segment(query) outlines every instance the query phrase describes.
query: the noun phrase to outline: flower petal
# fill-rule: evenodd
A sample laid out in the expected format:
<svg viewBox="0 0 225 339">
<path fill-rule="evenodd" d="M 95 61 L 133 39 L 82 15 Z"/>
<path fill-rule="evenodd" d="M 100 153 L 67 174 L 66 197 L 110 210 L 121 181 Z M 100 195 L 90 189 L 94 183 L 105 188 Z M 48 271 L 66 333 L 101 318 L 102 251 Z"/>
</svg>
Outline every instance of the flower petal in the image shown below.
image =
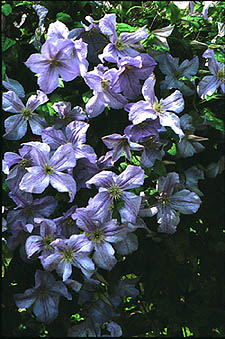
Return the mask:
<svg viewBox="0 0 225 339">
<path fill-rule="evenodd" d="M 108 270 L 111 270 L 116 263 L 117 261 L 114 255 L 115 252 L 111 244 L 108 243 L 104 241 L 103 241 L 100 243 L 95 245 L 95 252 L 93 256 L 93 259 L 96 264 L 101 268 Z"/>
<path fill-rule="evenodd" d="M 42 193 L 49 184 L 49 176 L 45 174 L 44 173 L 42 168 L 38 166 L 34 166 L 27 169 L 29 173 L 26 173 L 23 177 L 19 185 L 19 188 L 27 192 L 34 193 Z"/>
<path fill-rule="evenodd" d="M 189 214 L 196 213 L 200 206 L 201 202 L 201 200 L 197 194 L 188 190 L 185 189 L 175 193 L 171 198 L 170 196 L 170 205 L 174 210 L 178 210 L 181 213 L 185 214 Z"/>
<path fill-rule="evenodd" d="M 58 171 L 55 171 L 50 177 L 50 183 L 57 191 L 62 192 L 68 192 L 70 197 L 69 203 L 70 201 L 71 203 L 74 199 L 76 192 L 76 183 L 72 176 L 68 174 L 62 173 Z"/>
<path fill-rule="evenodd" d="M 116 181 L 118 185 L 119 185 L 121 189 L 129 189 L 138 187 L 142 185 L 144 181 L 144 170 L 137 166 L 129 165 L 128 165 L 126 169 L 119 175 Z"/>
<path fill-rule="evenodd" d="M 19 115 L 14 115 L 9 117 L 4 121 L 4 125 L 6 130 L 6 132 L 3 136 L 5 139 L 10 140 L 18 140 L 22 138 L 25 135 L 27 131 L 27 122 L 21 114 L 17 114 Z"/>
</svg>

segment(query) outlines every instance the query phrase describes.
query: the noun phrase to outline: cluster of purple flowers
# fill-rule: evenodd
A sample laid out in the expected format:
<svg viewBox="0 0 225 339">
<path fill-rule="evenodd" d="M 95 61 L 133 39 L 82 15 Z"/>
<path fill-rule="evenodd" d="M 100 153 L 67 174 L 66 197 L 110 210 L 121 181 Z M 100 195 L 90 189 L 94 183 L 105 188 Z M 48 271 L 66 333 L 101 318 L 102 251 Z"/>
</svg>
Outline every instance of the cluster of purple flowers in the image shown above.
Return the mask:
<svg viewBox="0 0 225 339">
<path fill-rule="evenodd" d="M 117 264 L 117 255 L 126 255 L 138 249 L 138 241 L 134 231 L 138 228 L 144 228 L 151 234 L 142 217 L 151 217 L 157 213 L 158 232 L 174 233 L 180 220 L 180 214 L 191 214 L 197 212 L 201 203 L 199 196 L 185 187 L 180 181 L 178 173 L 173 172 L 157 178 L 157 204 L 145 207 L 139 189 L 144 190 L 145 170 L 154 167 L 156 160 L 161 161 L 165 154 L 165 146 L 170 142 L 165 133 L 170 128 L 177 142 L 177 147 L 181 156 L 188 157 L 205 149 L 199 142 L 205 140 L 193 135 L 194 129 L 191 118 L 188 114 L 180 115 L 184 111 L 185 102 L 184 97 L 193 94 L 194 90 L 186 86 L 180 79 L 184 76 L 195 84 L 192 78 L 198 71 L 198 56 L 194 57 L 191 61 L 185 60 L 178 66 L 179 60 L 164 52 L 158 59 L 160 71 L 167 76 L 161 83 L 161 90 L 175 89 L 169 96 L 158 99 L 155 93 L 156 76 L 153 72 L 157 63 L 145 50 L 141 42 L 149 36 L 146 27 L 142 27 L 131 33 L 116 34 L 116 14 L 107 14 L 96 23 L 91 17 L 87 17 L 90 26 L 83 25 L 82 29 L 69 31 L 64 23 L 57 21 L 49 25 L 46 42 L 41 46 L 40 52 L 31 55 L 25 63 L 30 70 L 38 75 L 37 83 L 40 89 L 28 98 L 26 105 L 22 102 L 24 95 L 23 87 L 15 80 L 9 79 L 2 84 L 10 91 L 3 93 L 3 110 L 14 114 L 5 120 L 5 138 L 9 140 L 21 140 L 25 135 L 29 124 L 33 134 L 40 136 L 40 140 L 22 143 L 19 153 L 5 152 L 3 166 L 10 197 L 17 206 L 6 215 L 9 234 L 8 245 L 12 250 L 19 246 L 24 260 L 40 260 L 43 270 L 37 270 L 35 276 L 35 286 L 14 297 L 18 308 L 32 307 L 37 320 L 48 323 L 53 321 L 58 315 L 59 296 L 63 296 L 71 301 L 73 291 L 80 293 L 80 305 L 90 298 L 84 293 L 86 284 L 90 284 L 94 291 L 98 286 L 98 280 L 94 280 L 99 269 L 110 270 Z M 67 82 L 77 78 L 82 77 L 86 85 L 93 91 L 93 95 L 86 104 L 85 108 L 78 106 L 71 109 L 71 103 L 62 101 L 54 103 L 53 107 L 57 114 L 54 126 L 48 126 L 47 122 L 34 111 L 48 101 L 48 97 L 59 85 L 60 80 Z M 116 110 L 123 109 L 127 112 L 130 124 L 126 126 L 122 135 L 115 133 L 102 137 L 103 144 L 110 150 L 98 159 L 94 149 L 86 143 L 86 134 L 92 119 L 103 113 L 107 106 Z M 120 326 L 111 320 L 116 315 L 115 310 L 124 295 L 111 297 L 113 308 L 99 299 L 97 307 L 93 305 L 85 322 L 70 331 L 70 335 L 81 336 L 85 333 L 101 336 L 101 327 L 104 322 L 109 322 L 107 328 L 113 337 L 123 335 Z M 98 192 L 90 199 L 86 207 L 71 206 L 62 216 L 51 218 L 57 206 L 56 198 L 49 196 L 34 198 L 34 194 L 42 194 L 50 184 L 56 191 L 68 193 L 70 203 L 74 203 L 78 191 L 83 188 L 97 188 Z M 208 67 L 213 75 L 202 78 L 197 87 L 197 92 L 202 99 L 213 93 L 220 87 L 224 94 L 224 66 L 216 61 L 212 50 L 207 50 L 202 56 L 208 59 Z M 86 32 L 105 35 L 106 45 L 98 56 L 100 63 L 91 70 L 88 58 L 88 43 L 84 42 Z M 120 174 L 113 172 L 114 164 L 124 156 L 129 164 Z M 73 278 L 79 269 L 85 282 L 83 286 Z M 124 282 L 128 294 L 137 296 L 138 291 Z M 135 165 L 132 159 L 139 156 L 139 165 Z M 60 280 L 56 281 L 52 272 L 55 270 Z M 108 314 L 104 315 L 105 306 L 109 308 Z M 100 321 L 96 320 L 100 308 Z M 122 284 L 118 289 L 121 293 Z"/>
</svg>

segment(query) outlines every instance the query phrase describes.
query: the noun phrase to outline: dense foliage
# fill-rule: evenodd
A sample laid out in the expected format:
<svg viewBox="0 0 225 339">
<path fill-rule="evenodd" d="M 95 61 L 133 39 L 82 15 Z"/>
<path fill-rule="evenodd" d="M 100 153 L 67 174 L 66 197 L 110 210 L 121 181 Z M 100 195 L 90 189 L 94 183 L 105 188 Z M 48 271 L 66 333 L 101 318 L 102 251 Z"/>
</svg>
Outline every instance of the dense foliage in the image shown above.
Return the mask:
<svg viewBox="0 0 225 339">
<path fill-rule="evenodd" d="M 224 26 L 225 2 L 221 1 L 2 1 L 2 77 L 4 90 L 3 97 L 3 155 L 2 292 L 2 337 L 82 337 L 95 336 L 151 337 L 172 336 L 221 337 L 225 335 L 224 214 L 224 96 L 225 90 L 224 51 Z"/>
</svg>

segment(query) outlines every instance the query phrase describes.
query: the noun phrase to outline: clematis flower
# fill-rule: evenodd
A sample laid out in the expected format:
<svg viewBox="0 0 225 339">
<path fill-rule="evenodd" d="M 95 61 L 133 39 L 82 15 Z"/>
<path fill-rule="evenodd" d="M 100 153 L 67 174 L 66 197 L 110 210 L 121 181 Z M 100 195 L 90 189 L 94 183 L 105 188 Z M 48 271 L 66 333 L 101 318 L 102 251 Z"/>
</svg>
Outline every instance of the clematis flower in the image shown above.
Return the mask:
<svg viewBox="0 0 225 339">
<path fill-rule="evenodd" d="M 73 235 L 68 239 L 57 239 L 53 241 L 50 245 L 54 248 L 54 253 L 46 257 L 39 257 L 42 261 L 43 267 L 47 270 L 51 270 L 56 269 L 56 271 L 63 279 L 64 282 L 71 276 L 72 272 L 72 266 L 80 268 L 82 272 L 86 277 L 90 277 L 94 272 L 94 265 L 92 261 L 88 256 L 92 250 L 92 245 L 87 239 L 86 234 L 80 234 L 78 235 Z"/>
<path fill-rule="evenodd" d="M 111 270 L 117 261 L 114 255 L 115 251 L 111 244 L 118 242 L 124 239 L 126 235 L 126 229 L 118 225 L 117 220 L 106 217 L 104 219 L 102 222 L 93 218 L 93 214 L 90 208 L 78 208 L 72 216 L 73 219 L 76 219 L 77 225 L 80 229 L 84 231 L 87 237 L 88 241 L 94 249 L 93 261 L 100 267 L 107 270 Z"/>
<path fill-rule="evenodd" d="M 200 198 L 197 194 L 186 189 L 179 190 L 177 187 L 179 186 L 179 176 L 176 172 L 171 172 L 165 177 L 159 177 L 156 188 L 158 192 L 157 198 L 158 202 L 156 205 L 146 209 L 142 209 L 139 214 L 142 217 L 150 217 L 157 214 L 157 220 L 159 224 L 158 231 L 168 233 L 174 233 L 176 230 L 176 226 L 179 224 L 180 218 L 176 211 L 178 211 L 183 214 L 189 214 L 196 213 L 200 206 L 201 202 Z"/>
<path fill-rule="evenodd" d="M 7 185 L 10 190 L 15 192 L 19 190 L 19 184 L 22 178 L 26 172 L 25 168 L 31 166 L 32 166 L 32 160 L 30 155 L 30 151 L 31 147 L 27 146 L 23 146 L 23 147 L 19 149 L 19 155 L 13 152 L 7 152 L 4 154 L 3 165 L 3 172 L 8 175 L 7 176 L 6 181 Z"/>
<path fill-rule="evenodd" d="M 131 159 L 131 150 L 139 151 L 143 149 L 143 146 L 140 145 L 136 143 L 130 141 L 127 136 L 114 133 L 114 134 L 107 136 L 102 137 L 102 139 L 105 145 L 110 149 L 112 149 L 112 161 L 115 162 L 120 158 L 123 153 L 124 153 L 125 157 L 129 160 Z"/>
<path fill-rule="evenodd" d="M 176 25 L 170 25 L 165 27 L 151 31 L 151 33 L 154 37 L 154 41 L 157 45 L 162 46 L 168 49 L 169 51 L 169 46 L 167 42 L 167 38 L 170 36 L 175 26 Z"/>
<path fill-rule="evenodd" d="M 102 54 L 98 56 L 102 63 L 104 63 L 104 59 L 107 61 L 116 63 L 119 58 L 127 57 L 125 56 L 135 57 L 141 53 L 139 52 L 144 50 L 143 44 L 142 46 L 140 42 L 148 37 L 149 33 L 145 30 L 146 26 L 143 27 L 132 33 L 121 33 L 118 38 L 115 27 L 116 23 L 116 14 L 106 14 L 103 18 L 99 20 L 99 27 L 102 33 L 109 36 L 110 42 L 104 49 Z"/>
<path fill-rule="evenodd" d="M 165 144 L 158 139 L 160 138 L 156 138 L 155 135 L 151 135 L 153 136 L 146 137 L 141 139 L 140 142 L 143 147 L 144 145 L 144 149 L 141 156 L 140 162 L 143 167 L 150 167 L 154 166 L 155 161 L 158 159 L 158 160 L 162 160 L 162 159 L 165 154 L 163 147 Z"/>
<path fill-rule="evenodd" d="M 163 91 L 167 89 L 173 89 L 171 88 L 179 89 L 183 94 L 188 96 L 192 95 L 195 91 L 184 84 L 186 83 L 178 79 L 185 77 L 190 80 L 197 73 L 199 65 L 199 61 L 197 55 L 191 60 L 184 60 L 179 66 L 179 58 L 174 58 L 168 53 L 163 53 L 159 59 L 159 67 L 161 72 L 166 75 L 165 80 L 161 81 L 160 88 Z M 194 84 L 192 80 L 193 86 Z"/>
<path fill-rule="evenodd" d="M 14 191 L 9 193 L 10 198 L 16 203 L 17 207 L 9 211 L 7 215 L 7 221 L 9 226 L 13 228 L 14 223 L 19 220 L 24 223 L 25 226 L 34 224 L 34 218 L 49 217 L 54 211 L 57 206 L 57 202 L 54 197 L 48 196 L 41 198 L 37 199 L 33 199 L 32 193 L 23 192 L 25 191 Z M 31 228 L 31 232 L 32 230 L 34 228 Z"/>
<path fill-rule="evenodd" d="M 93 71 L 87 72 L 84 79 L 87 84 L 93 91 L 94 96 L 90 99 L 86 105 L 86 110 L 90 117 L 95 117 L 102 113 L 107 105 L 115 109 L 119 109 L 125 106 L 128 102 L 126 98 L 122 95 L 118 93 L 119 91 L 118 82 L 117 82 L 119 74 L 118 71 L 114 68 L 104 71 L 98 67 L 95 67 Z"/>
<path fill-rule="evenodd" d="M 74 121 L 69 124 L 65 127 L 65 132 L 60 131 L 62 130 L 57 130 L 52 127 L 47 128 L 43 130 L 42 134 L 42 138 L 43 142 L 47 144 L 54 150 L 58 148 L 59 146 L 67 144 L 71 144 L 74 154 L 76 159 L 87 158 L 90 162 L 95 163 L 97 157 L 95 153 L 93 148 L 89 145 L 85 145 L 86 139 L 86 132 L 90 125 L 84 122 L 80 121 Z"/>
<path fill-rule="evenodd" d="M 69 39 L 48 39 L 43 45 L 41 49 L 41 53 L 32 54 L 25 63 L 26 66 L 30 68 L 32 72 L 38 73 L 38 84 L 41 90 L 46 93 L 50 93 L 56 89 L 59 85 L 59 75 L 65 82 L 70 81 L 74 79 L 79 75 L 84 76 L 87 70 L 88 65 L 86 60 L 87 46 L 81 39 L 74 42 Z"/>
<path fill-rule="evenodd" d="M 134 99 L 141 94 L 141 90 L 142 86 L 139 80 L 144 80 L 150 76 L 153 71 L 155 67 L 156 63 L 153 58 L 146 54 L 141 54 L 135 58 L 131 57 L 125 57 L 119 60 L 117 64 L 119 68 L 119 76 L 118 80 L 120 87 L 121 92 L 123 92 L 124 96 L 129 99 Z"/>
<path fill-rule="evenodd" d="M 124 131 L 125 135 L 127 135 L 131 141 L 135 142 L 140 141 L 140 139 L 147 137 L 152 136 L 158 137 L 161 126 L 159 122 L 159 119 L 158 118 L 154 120 L 150 119 L 147 119 L 139 124 L 132 125 L 128 125 L 125 129 Z"/>
<path fill-rule="evenodd" d="M 124 205 L 119 211 L 121 217 L 128 221 L 135 223 L 141 202 L 141 197 L 137 196 L 133 193 L 127 191 L 127 190 L 138 187 L 142 185 L 144 181 L 144 172 L 141 168 L 132 165 L 128 165 L 125 171 L 124 171 L 118 176 L 114 173 L 110 171 L 102 171 L 93 176 L 91 179 L 86 182 L 87 187 L 91 187 L 92 184 L 99 188 L 99 193 L 91 200 L 89 204 L 91 209 L 96 213 L 96 218 L 101 219 L 104 215 L 112 206 L 112 204 L 120 199 L 124 201 Z"/>
<path fill-rule="evenodd" d="M 39 270 L 36 270 L 35 277 L 35 287 L 28 289 L 23 293 L 13 295 L 17 308 L 26 308 L 33 307 L 33 311 L 38 321 L 46 323 L 50 323 L 56 319 L 58 315 L 58 307 L 60 295 L 64 297 L 68 300 L 72 300 L 72 295 L 68 292 L 67 288 L 62 281 L 56 281 L 51 273 Z"/>
<path fill-rule="evenodd" d="M 179 152 L 179 155 L 185 158 L 193 156 L 195 154 L 200 152 L 204 150 L 206 148 L 199 142 L 202 141 L 206 141 L 209 139 L 208 138 L 197 136 L 193 134 L 195 130 L 191 123 L 192 123 L 192 117 L 188 114 L 184 114 L 180 119 L 180 121 L 182 129 L 185 133 L 185 134 L 184 138 L 177 143 L 177 148 Z"/>
<path fill-rule="evenodd" d="M 25 97 L 25 92 L 23 87 L 18 81 L 7 77 L 6 73 L 5 75 L 5 81 L 2 81 L 2 85 L 7 89 L 16 93 L 18 97 L 23 98 Z"/>
<path fill-rule="evenodd" d="M 40 49 L 42 45 L 41 40 L 41 36 L 44 34 L 45 30 L 44 24 L 44 20 L 48 12 L 48 9 L 43 6 L 42 6 L 39 4 L 36 4 L 32 5 L 32 6 L 34 10 L 35 10 L 38 17 L 39 17 L 39 21 L 38 26 L 35 30 L 35 34 L 31 37 L 30 43 L 32 42 L 36 49 L 38 50 Z"/>
<path fill-rule="evenodd" d="M 57 228 L 56 233 L 57 231 L 57 235 L 67 238 L 74 234 L 80 234 L 80 232 L 77 226 L 75 221 L 72 218 L 72 214 L 75 213 L 77 206 L 72 206 L 71 208 L 66 211 L 63 215 L 57 218 L 53 219 L 53 220 L 55 223 Z"/>
<path fill-rule="evenodd" d="M 37 107 L 43 104 L 48 101 L 47 96 L 42 92 L 38 90 L 36 95 L 30 96 L 27 102 L 26 107 L 16 93 L 13 91 L 9 91 L 3 94 L 3 111 L 14 113 L 15 115 L 9 117 L 5 120 L 4 125 L 7 132 L 2 136 L 9 140 L 18 140 L 22 138 L 26 134 L 28 121 L 33 134 L 40 135 L 43 128 L 45 128 L 47 125 L 46 121 L 37 115 L 39 114 L 33 113 Z"/>
<path fill-rule="evenodd" d="M 96 163 L 89 162 L 91 161 L 87 158 L 82 158 L 77 160 L 77 164 L 73 171 L 74 173 L 74 177 L 76 178 L 77 186 L 77 190 L 79 190 L 82 188 L 87 188 L 86 183 L 90 178 L 98 172 L 99 172 L 99 168 L 96 161 Z"/>
<path fill-rule="evenodd" d="M 146 101 L 142 100 L 132 105 L 129 111 L 129 121 L 130 119 L 134 125 L 139 124 L 148 119 L 154 120 L 159 117 L 160 124 L 163 126 L 167 126 L 171 127 L 176 134 L 181 138 L 185 135 L 180 127 L 180 120 L 178 116 L 173 113 L 180 113 L 184 108 L 184 100 L 180 91 L 176 90 L 176 91 L 166 98 L 159 101 L 156 97 L 154 91 L 155 80 L 155 76 L 153 74 L 145 81 L 142 89 L 142 93 Z"/>
<path fill-rule="evenodd" d="M 75 106 L 72 110 L 71 107 L 71 103 L 69 102 L 65 102 L 61 101 L 59 102 L 55 102 L 52 106 L 53 109 L 57 112 L 59 117 L 56 117 L 53 127 L 57 129 L 62 129 L 66 127 L 69 123 L 75 120 L 83 121 L 88 119 L 86 114 L 80 106 Z"/>
<path fill-rule="evenodd" d="M 222 94 L 225 94 L 225 65 L 216 61 L 213 50 L 209 49 L 208 49 L 203 53 L 202 57 L 207 58 L 208 63 L 208 67 L 212 75 L 206 76 L 200 81 L 197 87 L 197 89 L 198 95 L 202 98 L 200 99 L 205 99 L 207 95 L 210 96 L 220 87 Z"/>
<path fill-rule="evenodd" d="M 33 164 L 31 167 L 26 168 L 28 173 L 25 174 L 22 179 L 19 186 L 20 189 L 31 193 L 42 193 L 49 184 L 49 183 L 56 189 L 60 192 L 68 192 L 70 197 L 70 203 L 74 199 L 76 191 L 76 183 L 72 176 L 62 172 L 65 170 L 72 168 L 76 165 L 76 160 L 71 144 L 61 145 L 50 158 L 50 146 L 45 143 L 37 142 L 29 142 L 25 144 L 32 147 L 31 153 Z"/>
</svg>

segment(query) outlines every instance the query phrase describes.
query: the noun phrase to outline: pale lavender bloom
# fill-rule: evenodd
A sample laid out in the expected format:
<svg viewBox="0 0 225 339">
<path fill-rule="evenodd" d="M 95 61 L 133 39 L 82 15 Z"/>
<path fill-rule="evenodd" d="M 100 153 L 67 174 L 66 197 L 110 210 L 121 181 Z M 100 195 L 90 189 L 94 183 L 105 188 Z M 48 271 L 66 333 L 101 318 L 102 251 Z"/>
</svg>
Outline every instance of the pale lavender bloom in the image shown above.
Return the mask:
<svg viewBox="0 0 225 339">
<path fill-rule="evenodd" d="M 134 99 L 141 94 L 142 85 L 139 80 L 144 80 L 150 76 L 153 71 L 155 67 L 156 63 L 153 58 L 146 54 L 141 54 L 135 58 L 127 56 L 123 58 L 118 61 L 119 72 L 119 76 L 118 80 L 120 87 L 121 92 L 123 92 L 124 96 L 129 99 Z"/>
<path fill-rule="evenodd" d="M 44 20 L 48 12 L 48 9 L 43 6 L 42 6 L 39 4 L 35 4 L 31 7 L 33 7 L 37 14 L 39 18 L 38 28 L 35 30 L 35 34 L 32 37 L 30 42 L 33 42 L 33 44 L 39 51 L 39 47 L 40 49 L 42 45 L 41 42 L 41 36 L 44 34 L 45 30 L 44 24 Z"/>
<path fill-rule="evenodd" d="M 58 148 L 59 146 L 67 144 L 71 144 L 74 154 L 76 159 L 87 158 L 90 162 L 95 163 L 97 157 L 95 153 L 93 148 L 89 145 L 85 145 L 86 139 L 86 132 L 90 125 L 82 121 L 74 121 L 69 124 L 65 127 L 65 132 L 60 131 L 62 130 L 57 130 L 52 127 L 49 127 L 43 130 L 42 135 L 42 141 L 50 146 L 54 150 Z"/>
<path fill-rule="evenodd" d="M 179 175 L 174 172 L 167 174 L 167 177 L 159 177 L 156 188 L 158 192 L 158 196 L 157 197 L 158 201 L 157 205 L 153 206 L 149 208 L 140 210 L 139 216 L 144 217 L 151 217 L 157 213 L 157 220 L 160 225 L 158 228 L 158 232 L 173 233 L 176 231 L 176 226 L 180 223 L 180 218 L 176 211 L 177 211 L 183 214 L 191 214 L 196 213 L 200 206 L 201 202 L 200 198 L 197 194 L 186 189 L 179 190 L 180 183 L 179 182 Z"/>
<path fill-rule="evenodd" d="M 26 168 L 28 173 L 25 174 L 22 179 L 19 186 L 20 189 L 31 193 L 42 193 L 50 183 L 54 188 L 60 192 L 68 192 L 70 197 L 69 202 L 72 202 L 75 196 L 76 192 L 76 183 L 72 176 L 62 172 L 68 169 L 73 168 L 76 164 L 76 160 L 71 144 L 61 145 L 50 158 L 50 146 L 45 143 L 37 142 L 29 142 L 25 144 L 32 147 L 32 149 L 30 153 L 32 157 L 33 163 L 32 167 Z"/>
<path fill-rule="evenodd" d="M 97 164 L 100 170 L 106 169 L 110 168 L 114 166 L 114 163 L 112 159 L 113 155 L 113 152 L 112 151 L 108 151 L 107 153 L 106 151 L 106 154 L 102 156 L 98 159 Z"/>
<path fill-rule="evenodd" d="M 151 35 L 152 33 L 154 36 L 154 42 L 158 45 L 162 46 L 168 49 L 169 51 L 169 46 L 167 42 L 167 39 L 171 34 L 175 26 L 176 25 L 170 25 L 165 27 L 151 31 Z"/>
<path fill-rule="evenodd" d="M 86 105 L 86 110 L 90 117 L 95 117 L 102 113 L 106 106 L 116 109 L 121 109 L 126 105 L 128 101 L 123 95 L 119 94 L 120 88 L 119 90 L 118 81 L 119 71 L 114 68 L 107 70 L 103 73 L 103 68 L 95 67 L 93 71 L 87 72 L 84 79 L 87 84 L 93 91 L 94 96 L 90 99 Z"/>
<path fill-rule="evenodd" d="M 54 221 L 49 219 L 39 218 L 35 218 L 34 221 L 39 224 L 40 222 L 40 235 L 32 235 L 30 236 L 26 239 L 25 248 L 28 258 L 30 258 L 34 255 L 40 253 L 38 252 L 42 252 L 42 255 L 49 255 L 53 252 L 53 248 L 50 244 L 56 239 L 56 225 Z"/>
<path fill-rule="evenodd" d="M 8 225 L 8 230 L 11 235 L 8 237 L 7 241 L 7 245 L 9 249 L 13 251 L 20 245 L 24 247 L 25 241 L 27 237 L 27 233 L 31 233 L 33 225 L 29 224 L 25 225 L 23 221 L 19 220 L 16 220 L 12 225 Z"/>
<path fill-rule="evenodd" d="M 204 150 L 206 148 L 198 141 L 204 141 L 208 140 L 208 138 L 200 137 L 193 134 L 195 130 L 191 123 L 192 123 L 192 117 L 188 114 L 184 114 L 180 119 L 181 127 L 185 134 L 184 138 L 177 143 L 177 148 L 179 152 L 179 155 L 185 158 L 189 157 Z"/>
<path fill-rule="evenodd" d="M 119 210 L 120 216 L 127 221 L 135 223 L 141 202 L 141 197 L 137 196 L 133 193 L 127 191 L 127 190 L 138 187 L 142 185 L 144 181 L 144 172 L 139 166 L 128 165 L 125 171 L 124 171 L 118 176 L 114 173 L 110 171 L 102 171 L 94 176 L 86 182 L 87 187 L 91 187 L 92 184 L 99 188 L 99 193 L 91 200 L 89 204 L 91 209 L 96 213 L 96 218 L 101 219 L 108 210 L 112 207 L 114 202 L 118 201 L 120 199 L 124 201 L 124 206 Z"/>
<path fill-rule="evenodd" d="M 132 125 L 128 125 L 125 129 L 124 131 L 125 135 L 127 135 L 131 141 L 136 142 L 141 140 L 141 138 L 150 137 L 148 136 L 155 135 L 155 137 L 158 137 L 159 135 L 159 131 L 161 128 L 161 126 L 157 117 L 155 120 L 149 119 L 147 119 L 139 124 Z"/>
<path fill-rule="evenodd" d="M 133 142 L 131 142 L 127 136 L 114 133 L 114 134 L 102 137 L 102 139 L 105 145 L 110 149 L 112 149 L 112 161 L 115 162 L 120 158 L 123 153 L 124 153 L 125 157 L 129 160 L 131 159 L 131 150 L 138 151 L 143 150 L 143 146 Z"/>
<path fill-rule="evenodd" d="M 76 179 L 77 185 L 77 190 L 79 190 L 82 188 L 87 188 L 86 182 L 94 175 L 98 172 L 99 172 L 99 168 L 96 161 L 96 163 L 89 162 L 91 161 L 87 158 L 82 158 L 77 160 L 77 164 L 73 172 Z"/>
<path fill-rule="evenodd" d="M 3 164 L 4 169 L 3 172 L 7 175 L 6 182 L 9 189 L 13 191 L 18 191 L 19 189 L 19 184 L 22 178 L 26 172 L 25 168 L 31 166 L 32 166 L 32 161 L 31 157 L 29 153 L 31 148 L 28 146 L 24 146 L 18 151 L 19 155 L 15 153 L 11 152 L 6 152 L 4 155 Z"/>
<path fill-rule="evenodd" d="M 57 227 L 57 235 L 67 238 L 74 234 L 79 234 L 80 232 L 77 226 L 75 221 L 72 218 L 72 214 L 75 213 L 77 206 L 73 206 L 68 210 L 60 217 L 53 219 Z"/>
<path fill-rule="evenodd" d="M 82 231 L 84 231 L 88 239 L 95 251 L 93 257 L 93 261 L 100 267 L 107 270 L 111 270 L 117 261 L 114 255 L 115 251 L 111 244 L 118 242 L 122 240 L 126 237 L 126 229 L 118 224 L 116 219 L 112 219 L 105 217 L 102 221 L 94 219 L 92 211 L 90 207 L 86 208 L 78 208 L 74 214 L 72 215 L 73 219 L 76 219 L 77 225 Z"/>
<path fill-rule="evenodd" d="M 2 85 L 7 89 L 10 91 L 14 91 L 18 96 L 18 97 L 23 98 L 25 97 L 25 92 L 23 87 L 18 81 L 7 77 L 6 73 L 5 76 L 6 80 L 4 81 L 2 81 Z"/>
<path fill-rule="evenodd" d="M 168 53 L 163 53 L 159 59 L 159 67 L 161 72 L 166 75 L 165 80 L 161 81 L 160 88 L 163 91 L 167 89 L 171 89 L 173 88 L 181 90 L 183 94 L 188 96 L 192 95 L 195 91 L 184 84 L 186 83 L 178 79 L 185 77 L 190 80 L 197 73 L 199 65 L 199 61 L 197 55 L 191 60 L 184 60 L 179 66 L 179 58 L 174 58 Z M 192 82 L 194 86 L 194 82 L 192 81 Z"/>
<path fill-rule="evenodd" d="M 27 289 L 24 293 L 20 294 L 15 294 L 14 297 L 17 308 L 26 308 L 33 307 L 33 311 L 38 321 L 46 323 L 50 323 L 56 319 L 58 315 L 58 309 L 59 299 L 61 295 L 69 300 L 72 300 L 72 295 L 68 292 L 67 288 L 62 281 L 56 281 L 54 277 L 51 273 L 39 270 L 36 270 L 35 277 L 35 285 L 33 288 Z"/>
<path fill-rule="evenodd" d="M 87 50 L 87 46 L 81 39 L 73 42 L 72 40 L 68 39 L 48 39 L 43 45 L 41 49 L 41 53 L 32 54 L 25 63 L 26 66 L 30 68 L 33 73 L 38 73 L 38 84 L 41 90 L 48 94 L 55 90 L 59 85 L 59 75 L 65 81 L 70 81 L 74 79 L 79 75 L 83 76 L 86 72 L 88 67 L 88 63 L 86 59 Z"/>
<path fill-rule="evenodd" d="M 132 105 L 129 111 L 129 121 L 130 119 L 134 125 L 139 124 L 148 119 L 155 120 L 158 116 L 161 126 L 170 126 L 177 135 L 181 138 L 185 135 L 184 134 L 180 126 L 180 120 L 178 116 L 173 113 L 179 113 L 183 111 L 184 107 L 184 100 L 180 91 L 177 90 L 166 98 L 159 101 L 155 95 L 154 90 L 155 81 L 156 81 L 154 74 L 148 78 L 144 83 L 142 90 L 142 93 L 146 101 L 142 100 Z"/>
<path fill-rule="evenodd" d="M 7 132 L 2 136 L 9 140 L 18 140 L 22 138 L 26 134 L 28 121 L 33 134 L 40 135 L 43 128 L 45 128 L 47 125 L 46 121 L 37 115 L 39 114 L 33 113 L 37 107 L 43 104 L 49 100 L 46 95 L 42 92 L 38 90 L 36 95 L 30 96 L 25 106 L 18 96 L 14 91 L 9 91 L 3 94 L 3 110 L 7 112 L 15 113 L 15 115 L 9 117 L 5 120 L 4 125 Z"/>
<path fill-rule="evenodd" d="M 67 280 L 72 274 L 72 266 L 80 268 L 82 272 L 86 277 L 90 277 L 94 272 L 94 265 L 92 261 L 88 256 L 93 248 L 92 244 L 88 240 L 85 234 L 81 234 L 77 235 L 73 235 L 68 239 L 57 239 L 53 241 L 50 245 L 54 247 L 54 253 L 46 257 L 42 258 L 42 264 L 46 270 L 51 270 L 56 269 L 56 271 L 63 279 L 63 281 Z"/>
<path fill-rule="evenodd" d="M 210 49 L 208 49 L 203 53 L 202 57 L 207 58 L 208 63 L 208 67 L 212 75 L 206 76 L 200 81 L 197 87 L 197 90 L 198 94 L 201 98 L 202 99 L 206 99 L 206 95 L 211 96 L 220 87 L 222 94 L 225 94 L 225 66 L 223 63 L 219 63 L 215 58 L 214 51 Z"/>
<path fill-rule="evenodd" d="M 120 326 L 116 323 L 112 321 L 111 322 L 107 324 L 107 329 L 110 333 L 110 335 L 102 335 L 102 337 L 121 337 L 123 333 L 122 334 L 122 330 Z"/>
<path fill-rule="evenodd" d="M 183 9 L 182 10 L 187 8 L 188 6 L 189 8 L 189 15 L 192 15 L 194 10 L 194 1 L 173 1 L 173 2 L 179 9 Z"/>
<path fill-rule="evenodd" d="M 15 222 L 19 220 L 23 222 L 25 226 L 34 224 L 34 218 L 49 217 L 54 211 L 57 206 L 57 202 L 54 197 L 48 196 L 40 198 L 34 200 L 32 194 L 27 192 L 19 191 L 14 191 L 9 193 L 10 198 L 16 203 L 17 207 L 9 211 L 7 215 L 7 219 L 8 225 L 12 227 Z"/>
<path fill-rule="evenodd" d="M 166 144 L 162 142 L 154 135 L 146 137 L 145 137 L 140 140 L 141 145 L 143 145 L 144 149 L 141 156 L 140 162 L 143 167 L 150 167 L 154 166 L 156 160 L 162 160 L 165 154 L 163 147 Z"/>
<path fill-rule="evenodd" d="M 62 128 L 63 128 L 71 122 L 75 120 L 83 121 L 88 119 L 86 114 L 80 106 L 75 106 L 72 110 L 71 107 L 71 103 L 69 102 L 65 102 L 61 101 L 53 104 L 52 107 L 58 114 L 60 118 L 56 118 L 53 126 L 57 129 Z"/>
<path fill-rule="evenodd" d="M 143 27 L 132 33 L 121 33 L 118 38 L 115 27 L 116 23 L 116 14 L 106 14 L 103 18 L 99 20 L 99 27 L 102 33 L 109 36 L 110 42 L 104 49 L 102 54 L 98 56 L 102 63 L 104 59 L 107 61 L 116 63 L 119 59 L 128 56 L 135 57 L 141 53 L 144 49 L 144 48 L 140 41 L 146 39 L 149 35 L 147 31 L 145 30 L 146 26 Z"/>
</svg>

